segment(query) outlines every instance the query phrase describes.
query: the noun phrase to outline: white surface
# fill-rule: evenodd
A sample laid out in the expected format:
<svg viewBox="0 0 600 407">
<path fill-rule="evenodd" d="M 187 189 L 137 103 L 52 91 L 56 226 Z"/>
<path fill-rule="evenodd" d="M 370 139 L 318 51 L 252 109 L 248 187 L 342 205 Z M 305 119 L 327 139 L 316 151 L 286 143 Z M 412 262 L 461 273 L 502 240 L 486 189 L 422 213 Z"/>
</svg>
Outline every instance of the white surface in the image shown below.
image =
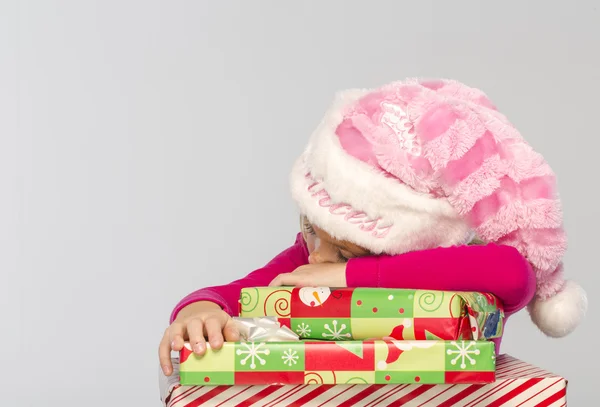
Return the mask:
<svg viewBox="0 0 600 407">
<path fill-rule="evenodd" d="M 156 377 L 158 343 L 173 305 L 193 288 L 229 282 L 260 266 L 293 241 L 299 223 L 288 190 L 288 171 L 338 89 L 374 86 L 408 76 L 446 76 L 483 88 L 557 171 L 570 241 L 565 270 L 592 294 L 598 291 L 598 180 L 600 65 L 600 24 L 596 1 L 551 4 L 543 1 L 486 3 L 431 2 L 269 1 L 4 1 L 0 2 L 0 312 L 2 322 L 0 386 L 3 406 L 80 406 L 84 397 L 86 406 L 156 405 L 158 399 Z M 569 378 L 569 406 L 586 406 L 597 400 L 598 332 L 599 302 L 591 294 L 589 317 L 576 333 L 563 340 L 548 339 L 539 334 L 524 312 L 509 322 L 502 350 Z"/>
</svg>

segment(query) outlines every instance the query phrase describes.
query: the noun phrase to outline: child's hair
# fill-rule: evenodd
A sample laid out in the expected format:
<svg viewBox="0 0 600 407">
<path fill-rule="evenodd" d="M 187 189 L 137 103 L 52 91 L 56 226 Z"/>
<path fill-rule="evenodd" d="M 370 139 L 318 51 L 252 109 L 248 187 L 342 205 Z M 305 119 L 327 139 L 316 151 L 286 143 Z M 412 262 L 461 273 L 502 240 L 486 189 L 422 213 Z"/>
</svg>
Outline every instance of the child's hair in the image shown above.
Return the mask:
<svg viewBox="0 0 600 407">
<path fill-rule="evenodd" d="M 466 244 L 470 246 L 481 245 L 485 245 L 488 243 L 476 236 L 471 240 L 471 241 Z"/>
</svg>

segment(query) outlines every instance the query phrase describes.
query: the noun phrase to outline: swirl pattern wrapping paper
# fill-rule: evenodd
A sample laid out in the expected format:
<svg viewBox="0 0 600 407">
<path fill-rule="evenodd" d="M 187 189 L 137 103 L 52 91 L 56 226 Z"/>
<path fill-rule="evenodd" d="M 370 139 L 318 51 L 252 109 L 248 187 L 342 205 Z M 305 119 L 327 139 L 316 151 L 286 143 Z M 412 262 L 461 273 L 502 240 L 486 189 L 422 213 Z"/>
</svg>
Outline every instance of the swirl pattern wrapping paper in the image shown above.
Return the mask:
<svg viewBox="0 0 600 407">
<path fill-rule="evenodd" d="M 399 340 L 486 340 L 502 336 L 504 314 L 501 304 L 495 296 L 485 293 L 398 289 L 308 287 L 299 288 L 284 287 L 257 287 L 242 289 L 239 304 L 241 317 L 256 317 L 267 316 L 276 317 L 281 324 L 288 327 L 303 339 L 312 339 L 342 341 L 389 338 Z"/>
</svg>

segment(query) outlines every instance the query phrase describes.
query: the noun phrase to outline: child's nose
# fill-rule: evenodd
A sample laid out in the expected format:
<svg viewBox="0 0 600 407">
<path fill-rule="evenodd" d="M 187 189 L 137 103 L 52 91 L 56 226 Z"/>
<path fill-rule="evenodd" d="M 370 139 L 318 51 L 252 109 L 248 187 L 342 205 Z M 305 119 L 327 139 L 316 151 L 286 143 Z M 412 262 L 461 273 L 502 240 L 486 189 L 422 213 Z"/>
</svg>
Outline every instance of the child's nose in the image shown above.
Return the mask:
<svg viewBox="0 0 600 407">
<path fill-rule="evenodd" d="M 336 262 L 337 258 L 333 249 L 326 244 L 322 244 L 315 250 L 310 254 L 308 260 L 310 264 L 314 264 L 331 263 Z"/>
<path fill-rule="evenodd" d="M 314 242 L 315 243 L 314 248 L 310 253 L 308 258 L 309 264 L 316 264 L 329 263 L 336 262 L 337 257 L 336 252 L 333 246 L 329 243 L 321 240 L 315 237 Z"/>
<path fill-rule="evenodd" d="M 318 252 L 320 251 L 313 251 L 309 256 L 308 260 L 309 264 L 319 264 L 324 263 L 324 261 L 323 256 Z"/>
</svg>

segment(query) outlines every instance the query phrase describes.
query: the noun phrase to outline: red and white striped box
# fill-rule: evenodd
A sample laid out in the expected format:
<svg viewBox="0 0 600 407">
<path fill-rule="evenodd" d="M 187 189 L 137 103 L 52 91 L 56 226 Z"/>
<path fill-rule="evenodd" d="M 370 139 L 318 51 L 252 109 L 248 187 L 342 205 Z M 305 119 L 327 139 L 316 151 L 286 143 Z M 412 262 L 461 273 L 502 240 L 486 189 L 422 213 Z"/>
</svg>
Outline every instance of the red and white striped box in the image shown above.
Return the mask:
<svg viewBox="0 0 600 407">
<path fill-rule="evenodd" d="M 427 385 L 411 384 L 399 385 L 282 385 L 248 386 L 179 386 L 178 369 L 178 360 L 174 359 L 175 374 L 169 377 L 160 374 L 160 389 L 162 402 L 168 407 L 226 406 L 249 407 L 300 406 L 336 406 L 340 407 L 353 406 L 371 407 L 378 406 L 434 406 L 443 407 L 454 406 L 469 407 L 480 406 L 559 407 L 566 406 L 567 379 L 554 374 L 507 355 L 501 355 L 497 361 L 496 381 L 490 384 L 480 385 L 457 384 Z"/>
</svg>

